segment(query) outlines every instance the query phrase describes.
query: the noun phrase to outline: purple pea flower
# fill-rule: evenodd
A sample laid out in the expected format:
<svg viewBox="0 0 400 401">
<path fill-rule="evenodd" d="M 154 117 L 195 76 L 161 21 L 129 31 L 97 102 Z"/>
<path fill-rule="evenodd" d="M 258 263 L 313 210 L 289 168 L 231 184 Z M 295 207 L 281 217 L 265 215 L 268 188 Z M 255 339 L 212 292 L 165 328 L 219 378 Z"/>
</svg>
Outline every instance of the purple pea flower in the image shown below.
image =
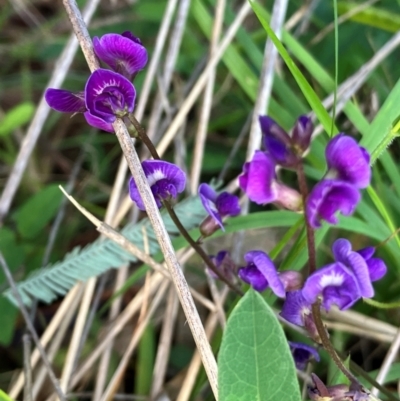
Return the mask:
<svg viewBox="0 0 400 401">
<path fill-rule="evenodd" d="M 239 200 L 237 196 L 232 195 L 227 192 L 223 192 L 219 195 L 207 184 L 204 183 L 199 186 L 198 192 L 203 206 L 207 212 L 218 225 L 224 232 L 224 228 L 222 218 L 226 216 L 235 216 L 239 214 L 241 210 L 239 204 Z"/>
<path fill-rule="evenodd" d="M 247 266 L 239 269 L 238 274 L 241 279 L 252 286 L 255 290 L 260 292 L 263 291 L 269 287 L 278 297 L 283 298 L 285 297 L 285 289 L 283 284 L 280 279 L 274 263 L 267 254 L 262 251 L 248 251 L 244 256 L 244 258 L 247 263 Z"/>
<path fill-rule="evenodd" d="M 369 185 L 371 177 L 370 157 L 366 149 L 358 145 L 358 143 L 352 138 L 342 133 L 337 135 L 329 141 L 325 151 L 328 167 L 329 168 L 328 175 L 329 178 L 334 178 L 351 184 L 360 189 L 365 188 Z"/>
<path fill-rule="evenodd" d="M 306 210 L 309 223 L 313 228 L 317 228 L 321 226 L 321 220 L 324 220 L 331 224 L 338 224 L 338 219 L 335 213 L 339 212 L 346 216 L 351 215 L 354 211 L 361 198 L 359 191 L 354 185 L 341 181 L 329 179 L 321 181 L 314 186 L 308 197 L 306 204 Z"/>
<path fill-rule="evenodd" d="M 217 269 L 221 272 L 224 277 L 231 281 L 236 280 L 236 275 L 235 277 L 237 267 L 235 263 L 231 257 L 228 251 L 223 250 L 219 252 L 215 256 L 211 255 L 210 258 L 213 263 Z M 211 278 L 216 279 L 220 279 L 210 268 L 206 267 L 206 272 Z"/>
<path fill-rule="evenodd" d="M 93 41 L 93 45 L 94 51 L 98 58 L 112 68 L 116 72 L 121 74 L 131 81 L 137 73 L 145 67 L 148 58 L 147 51 L 139 39 L 127 30 L 126 32 L 119 34 L 112 33 L 106 34 L 99 38 L 94 36 Z"/>
<path fill-rule="evenodd" d="M 76 113 L 83 112 L 88 123 L 93 126 L 110 132 L 114 132 L 112 124 L 117 118 L 133 112 L 135 102 L 136 92 L 132 83 L 120 74 L 104 69 L 98 69 L 91 74 L 86 84 L 84 92 L 75 93 L 64 90 L 48 88 L 45 93 L 45 98 L 50 107 L 57 111 L 69 113 Z"/>
<path fill-rule="evenodd" d="M 305 370 L 309 361 L 312 359 L 316 360 L 319 363 L 320 359 L 318 352 L 314 347 L 301 343 L 288 341 L 290 349 L 292 353 L 295 363 L 297 370 Z"/>
<path fill-rule="evenodd" d="M 296 167 L 301 160 L 303 154 L 310 144 L 313 127 L 310 117 L 304 116 L 300 116 L 297 121 L 293 129 L 291 136 L 287 133 L 269 116 L 260 116 L 259 119 L 263 137 L 263 143 L 266 151 L 274 161 L 277 164 L 287 168 L 291 168 Z"/>
<path fill-rule="evenodd" d="M 372 255 L 369 249 L 358 252 L 352 251 L 351 244 L 347 239 L 339 239 L 334 242 L 332 247 L 335 263 L 330 264 L 314 272 L 306 281 L 303 288 L 302 294 L 308 303 L 315 303 L 318 297 L 322 297 L 322 306 L 328 311 L 332 304 L 336 304 L 341 310 L 349 309 L 360 297 L 369 298 L 374 297 L 374 290 L 372 286 L 372 279 L 377 280 L 383 276 L 386 271 L 386 267 L 383 261 L 379 259 L 371 260 Z"/>
<path fill-rule="evenodd" d="M 175 197 L 184 190 L 186 182 L 186 175 L 180 168 L 173 164 L 162 160 L 148 160 L 141 163 L 148 182 L 155 199 L 156 203 L 159 209 L 162 205 L 161 199 L 177 198 Z M 145 207 L 135 182 L 132 177 L 129 182 L 129 193 L 131 198 L 137 205 L 139 209 L 144 211 Z"/>
<path fill-rule="evenodd" d="M 258 204 L 263 204 L 273 202 L 277 202 L 287 209 L 297 211 L 301 209 L 301 195 L 296 191 L 278 182 L 276 178 L 275 167 L 275 163 L 269 155 L 261 151 L 257 150 L 250 162 L 246 162 L 243 167 L 243 174 L 239 176 L 239 185 L 249 198 L 252 201 Z"/>
<path fill-rule="evenodd" d="M 287 167 L 293 167 L 297 165 L 300 159 L 295 155 L 292 149 L 292 141 L 289 135 L 269 116 L 260 116 L 259 120 L 263 136 L 263 142 L 267 153 L 268 153 L 275 163 Z"/>
</svg>

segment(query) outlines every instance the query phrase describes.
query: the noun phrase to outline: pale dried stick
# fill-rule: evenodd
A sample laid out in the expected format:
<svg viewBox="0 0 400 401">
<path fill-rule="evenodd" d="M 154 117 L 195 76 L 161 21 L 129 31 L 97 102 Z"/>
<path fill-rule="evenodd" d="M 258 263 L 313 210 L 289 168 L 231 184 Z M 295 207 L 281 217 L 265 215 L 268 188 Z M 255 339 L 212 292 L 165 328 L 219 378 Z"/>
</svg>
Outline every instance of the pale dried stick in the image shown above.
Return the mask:
<svg viewBox="0 0 400 401">
<path fill-rule="evenodd" d="M 206 337 L 202 324 L 186 281 L 183 275 L 173 247 L 145 175 L 142 168 L 140 160 L 133 145 L 132 141 L 127 129 L 122 120 L 118 119 L 112 124 L 123 152 L 127 160 L 128 165 L 138 189 L 163 254 L 179 297 L 195 341 L 202 357 L 203 363 L 215 397 L 218 398 L 217 375 L 217 366 L 216 361 Z M 98 65 L 94 56 L 91 42 L 85 25 L 81 17 L 75 1 L 71 0 L 64 0 L 64 5 L 66 8 L 76 35 L 82 47 L 85 56 L 91 70 L 92 71 L 96 69 Z"/>
<path fill-rule="evenodd" d="M 150 116 L 147 130 L 147 134 L 151 139 L 155 140 L 157 130 L 160 126 L 159 121 L 163 110 L 163 106 L 168 100 L 167 95 L 171 82 L 173 72 L 177 59 L 182 40 L 183 34 L 187 19 L 188 12 L 190 4 L 190 0 L 181 0 L 177 12 L 176 20 L 171 34 L 170 41 L 166 54 L 162 79 L 158 87 L 158 92 L 153 102 L 152 110 Z"/>
<path fill-rule="evenodd" d="M 399 328 L 395 337 L 387 353 L 376 378 L 376 383 L 383 384 L 385 381 L 385 379 L 389 372 L 390 368 L 398 356 L 399 352 L 400 344 L 400 328 Z M 379 394 L 379 389 L 374 388 L 370 391 L 373 395 L 378 396 Z"/>
<path fill-rule="evenodd" d="M 392 343 L 395 337 L 390 334 L 377 331 L 370 330 L 366 330 L 360 327 L 354 326 L 350 324 L 334 322 L 332 321 L 328 321 L 324 320 L 324 323 L 327 328 L 332 330 L 339 331 L 347 333 L 356 335 L 362 338 L 368 338 L 379 342 Z"/>
<path fill-rule="evenodd" d="M 238 29 L 242 26 L 244 20 L 249 14 L 252 8 L 246 0 L 243 4 L 234 21 L 224 35 L 214 55 L 208 62 L 206 67 L 198 79 L 196 83 L 188 95 L 184 103 L 181 105 L 179 110 L 168 129 L 164 134 L 160 142 L 157 147 L 157 151 L 160 156 L 162 156 L 185 119 L 187 114 L 197 99 L 206 84 L 211 72 L 220 60 L 226 49 L 230 44 L 234 38 Z"/>
<path fill-rule="evenodd" d="M 61 344 L 74 316 L 79 304 L 81 298 L 83 294 L 83 284 L 79 288 L 79 292 L 76 297 L 73 298 L 69 308 L 64 316 L 64 318 L 60 321 L 56 331 L 55 332 L 51 342 L 47 348 L 48 359 L 52 362 L 55 356 L 58 351 Z M 33 399 L 37 400 L 40 392 L 42 388 L 43 383 L 46 378 L 46 370 L 44 366 L 41 366 L 35 375 L 35 380 L 33 388 Z"/>
<path fill-rule="evenodd" d="M 75 363 L 77 353 L 79 349 L 80 341 L 85 325 L 87 315 L 96 283 L 96 278 L 90 278 L 85 284 L 85 288 L 82 300 L 75 323 L 73 332 L 71 340 L 69 345 L 67 354 L 66 359 L 63 366 L 62 376 L 60 381 L 61 389 L 66 393 L 68 389 L 69 383 L 73 370 Z"/>
<path fill-rule="evenodd" d="M 111 357 L 114 341 L 110 341 L 101 358 L 99 364 L 97 371 L 98 371 L 95 388 L 93 394 L 93 400 L 99 400 L 104 389 L 106 380 L 108 374 L 109 368 L 109 362 Z M 114 285 L 114 294 L 122 287 L 128 276 L 128 265 L 124 265 L 118 269 Z M 111 322 L 117 317 L 120 311 L 122 303 L 122 297 L 118 296 L 112 303 L 109 312 L 108 321 Z"/>
<path fill-rule="evenodd" d="M 207 134 L 210 115 L 213 102 L 213 96 L 216 72 L 216 65 L 210 70 L 209 78 L 204 91 L 201 107 L 198 126 L 196 134 L 195 146 L 193 156 L 193 160 L 191 168 L 190 185 L 192 194 L 196 194 L 198 189 L 204 153 L 204 148 Z M 218 0 L 216 5 L 214 21 L 210 44 L 209 54 L 210 58 L 215 54 L 223 26 L 224 16 L 226 4 L 226 0 Z"/>
<path fill-rule="evenodd" d="M 26 325 L 39 352 L 43 362 L 46 367 L 48 375 L 60 400 L 64 401 L 66 399 L 60 387 L 58 380 L 55 375 L 50 362 L 49 361 L 35 329 L 31 321 L 30 322 L 29 314 L 23 302 L 9 268 L 7 264 L 1 251 L 0 252 L 0 264 L 13 295 L 23 316 Z"/>
<path fill-rule="evenodd" d="M 192 392 L 195 381 L 201 365 L 201 360 L 198 352 L 195 352 L 190 363 L 184 382 L 182 384 L 181 389 L 177 397 L 176 401 L 188 401 Z M 206 333 L 210 340 L 217 326 L 218 322 L 218 313 L 211 313 L 206 322 L 205 327 Z M 220 297 L 221 302 L 224 303 L 229 291 L 226 286 L 221 292 Z"/>
<path fill-rule="evenodd" d="M 270 38 L 268 36 L 265 46 L 263 62 L 260 77 L 260 83 L 256 100 L 253 111 L 249 139 L 246 156 L 247 160 L 251 159 L 255 151 L 260 148 L 262 135 L 258 116 L 266 114 L 268 107 L 271 95 L 274 76 L 275 65 L 278 58 L 278 51 Z M 280 38 L 289 0 L 275 0 L 272 11 L 271 20 L 271 28 L 279 39 Z"/>
<path fill-rule="evenodd" d="M 30 338 L 28 334 L 23 334 L 23 345 L 24 371 L 25 379 L 24 394 L 23 401 L 33 401 L 32 388 L 32 368 L 30 364 L 31 350 L 31 342 Z"/>
<path fill-rule="evenodd" d="M 206 273 L 206 276 L 210 292 L 215 305 L 216 312 L 222 329 L 224 329 L 226 324 L 226 318 L 224 308 L 224 301 L 221 297 L 220 293 L 216 284 L 215 280 Z"/>
<path fill-rule="evenodd" d="M 327 319 L 339 322 L 347 323 L 354 326 L 359 327 L 366 331 L 374 331 L 390 335 L 393 337 L 397 334 L 397 328 L 394 326 L 376 319 L 351 310 L 341 311 L 334 307 L 330 309 L 329 313 L 323 315 L 324 319 Z"/>
<path fill-rule="evenodd" d="M 72 376 L 71 381 L 70 388 L 74 388 L 88 371 L 92 369 L 93 365 L 100 356 L 111 340 L 115 338 L 132 318 L 140 309 L 143 299 L 143 289 L 141 289 L 120 314 L 110 327 L 109 330 L 105 336 Z M 154 295 L 160 287 L 161 283 L 165 281 L 165 277 L 161 274 L 156 272 L 152 276 L 150 283 L 150 292 Z"/>
<path fill-rule="evenodd" d="M 177 0 L 169 0 L 163 18 L 156 41 L 155 48 L 149 64 L 139 99 L 139 103 L 135 111 L 136 118 L 141 121 L 143 117 L 145 108 L 149 97 L 150 91 L 155 75 L 160 58 L 161 53 L 165 43 L 165 38 L 171 22 L 174 11 L 176 7 Z M 112 344 L 110 343 L 103 355 L 99 364 L 98 373 L 93 399 L 98 399 L 105 386 L 105 381 L 112 349 Z M 118 194 L 122 191 L 128 166 L 125 158 L 122 155 L 117 175 L 113 188 L 113 193 Z M 119 284 L 125 277 L 128 269 L 123 267 L 118 270 L 115 287 L 118 288 Z M 122 208 L 118 208 L 118 215 L 113 218 L 113 226 L 117 226 L 122 218 L 120 212 Z M 110 314 L 110 320 L 117 313 L 118 309 L 117 303 L 113 305 Z M 110 198 L 108 207 L 112 207 L 120 197 L 115 196 Z M 133 206 L 128 196 L 129 202 L 123 203 L 128 206 L 124 211 L 127 210 L 122 216 Z"/>
<path fill-rule="evenodd" d="M 16 160 L 6 183 L 0 199 L 0 226 L 3 219 L 7 214 L 20 183 L 32 152 L 38 139 L 50 110 L 43 96 L 42 96 L 33 118 L 28 128 Z M 55 64 L 54 72 L 46 87 L 59 88 L 63 82 L 71 64 L 78 47 L 78 43 L 74 35 L 72 35 L 66 45 L 62 53 Z M 96 8 L 100 0 L 88 0 L 87 4 L 84 10 L 83 15 L 86 22 L 90 21 Z"/>
<path fill-rule="evenodd" d="M 82 289 L 82 283 L 78 283 L 77 285 L 73 287 L 64 299 L 62 303 L 58 309 L 50 323 L 43 334 L 40 340 L 41 343 L 45 348 L 55 334 L 59 326 L 64 319 L 66 319 L 66 315 L 73 306 L 75 300 L 80 298 Z M 15 382 L 9 391 L 9 394 L 12 399 L 16 399 L 18 396 L 24 385 L 24 377 L 22 371 L 18 376 Z M 30 363 L 33 369 L 36 366 L 40 359 L 40 353 L 38 349 L 35 349 L 32 354 Z"/>
<path fill-rule="evenodd" d="M 150 399 L 155 400 L 156 398 L 161 392 L 164 381 L 168 363 L 174 327 L 178 311 L 179 301 L 174 288 L 170 287 L 167 300 L 166 310 L 164 315 L 160 337 L 153 372 L 153 377 L 150 395 Z"/>
<path fill-rule="evenodd" d="M 131 340 L 117 368 L 100 401 L 108 401 L 113 399 L 113 395 L 117 390 L 119 386 L 122 379 L 122 376 L 130 359 L 132 354 L 136 347 L 142 335 L 144 330 L 149 323 L 150 319 L 161 302 L 164 296 L 165 292 L 170 283 L 166 281 L 161 284 L 161 285 L 155 295 L 150 308 L 148 312 L 139 324 L 135 330 Z"/>
</svg>

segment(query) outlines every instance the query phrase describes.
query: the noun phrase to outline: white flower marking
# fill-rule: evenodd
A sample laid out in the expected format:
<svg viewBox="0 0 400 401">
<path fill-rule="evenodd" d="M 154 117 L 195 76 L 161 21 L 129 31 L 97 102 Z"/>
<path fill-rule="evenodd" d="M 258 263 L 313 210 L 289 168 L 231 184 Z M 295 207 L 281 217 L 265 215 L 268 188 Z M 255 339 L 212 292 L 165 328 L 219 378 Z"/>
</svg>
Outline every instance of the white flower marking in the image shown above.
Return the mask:
<svg viewBox="0 0 400 401">
<path fill-rule="evenodd" d="M 326 288 L 324 287 L 331 286 L 340 286 L 344 281 L 344 275 L 340 273 L 333 272 L 329 275 L 323 275 L 323 276 L 320 282 L 321 287 Z"/>
<path fill-rule="evenodd" d="M 156 170 L 146 177 L 150 187 L 152 186 L 158 181 L 166 178 L 165 174 L 160 170 Z"/>
</svg>

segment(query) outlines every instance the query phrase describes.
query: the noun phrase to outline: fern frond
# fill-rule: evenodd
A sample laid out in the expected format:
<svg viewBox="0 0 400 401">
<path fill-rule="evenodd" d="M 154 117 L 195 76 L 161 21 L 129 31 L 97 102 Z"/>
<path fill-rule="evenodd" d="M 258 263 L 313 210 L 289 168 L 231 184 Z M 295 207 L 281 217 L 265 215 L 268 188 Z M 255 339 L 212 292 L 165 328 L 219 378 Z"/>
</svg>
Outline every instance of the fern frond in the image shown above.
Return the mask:
<svg viewBox="0 0 400 401">
<path fill-rule="evenodd" d="M 100 238 L 82 249 L 79 247 L 75 248 L 61 261 L 34 271 L 23 281 L 17 284 L 18 289 L 24 303 L 29 306 L 34 298 L 44 302 L 49 303 L 59 296 L 63 295 L 79 281 L 85 281 L 90 278 L 101 274 L 112 268 L 117 268 L 129 262 L 136 262 L 137 258 L 123 249 L 109 239 Z M 147 238 L 149 254 L 156 254 L 160 249 L 149 219 L 145 218 L 138 223 L 126 225 L 121 232 L 124 236 L 137 246 L 144 250 L 143 231 L 144 226 Z M 206 213 L 198 196 L 186 199 L 173 208 L 185 227 L 189 230 L 195 227 L 205 218 Z M 166 211 L 161 214 L 170 237 L 175 237 L 179 235 L 178 230 Z M 17 304 L 9 288 L 3 293 L 12 303 Z"/>
</svg>

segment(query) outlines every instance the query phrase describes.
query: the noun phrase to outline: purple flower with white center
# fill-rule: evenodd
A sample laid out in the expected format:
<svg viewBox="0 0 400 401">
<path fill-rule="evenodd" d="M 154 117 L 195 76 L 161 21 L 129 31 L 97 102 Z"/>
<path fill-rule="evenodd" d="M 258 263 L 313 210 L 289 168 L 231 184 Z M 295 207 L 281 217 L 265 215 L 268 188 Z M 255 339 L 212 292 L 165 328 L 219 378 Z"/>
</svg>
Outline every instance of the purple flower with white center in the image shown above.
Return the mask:
<svg viewBox="0 0 400 401">
<path fill-rule="evenodd" d="M 159 209 L 162 205 L 161 199 L 177 198 L 175 197 L 184 190 L 186 182 L 186 175 L 180 168 L 173 164 L 162 160 L 148 160 L 141 163 L 148 182 L 155 199 L 156 203 Z M 144 211 L 145 207 L 135 182 L 132 177 L 129 182 L 129 193 L 131 198 L 137 205 L 139 209 Z"/>
<path fill-rule="evenodd" d="M 232 195 L 227 192 L 223 192 L 219 195 L 207 184 L 204 183 L 199 186 L 198 193 L 202 202 L 203 206 L 207 212 L 217 223 L 224 232 L 224 228 L 222 218 L 226 216 L 237 216 L 240 212 L 239 200 L 237 196 Z"/>
<path fill-rule="evenodd" d="M 273 291 L 275 295 L 281 298 L 285 298 L 285 288 L 279 277 L 278 273 L 273 262 L 265 252 L 256 250 L 248 252 L 244 255 L 244 258 L 247 263 L 247 266 L 239 269 L 238 274 L 241 279 L 252 286 L 257 291 L 261 292 L 269 287 Z"/>
<path fill-rule="evenodd" d="M 360 297 L 369 298 L 374 297 L 374 290 L 372 286 L 372 279 L 377 280 L 383 276 L 386 271 L 386 267 L 383 261 L 379 259 L 371 262 L 372 255 L 370 250 L 358 252 L 352 251 L 350 242 L 345 239 L 339 239 L 334 242 L 332 249 L 334 257 L 336 262 L 328 265 L 314 272 L 306 281 L 303 288 L 302 293 L 307 302 L 314 303 L 318 297 L 322 297 L 322 304 L 325 309 L 329 310 L 332 304 L 336 304 L 341 310 L 349 309 Z"/>
<path fill-rule="evenodd" d="M 113 123 L 117 117 L 122 117 L 133 112 L 135 102 L 136 92 L 132 83 L 127 79 L 121 75 L 115 72 L 103 69 L 96 69 L 90 76 L 86 84 L 85 91 L 85 100 L 86 106 L 91 115 L 99 118 L 107 123 Z"/>
<path fill-rule="evenodd" d="M 301 343 L 288 341 L 288 343 L 294 359 L 297 370 L 305 370 L 309 361 L 312 359 L 316 360 L 319 363 L 320 359 L 318 352 L 314 347 Z"/>
<path fill-rule="evenodd" d="M 246 162 L 243 167 L 243 174 L 239 176 L 239 185 L 249 198 L 252 201 L 258 204 L 263 204 L 273 202 L 277 202 L 287 209 L 297 211 L 301 209 L 302 200 L 300 194 L 296 191 L 280 183 L 276 180 L 275 163 L 269 155 L 261 151 L 257 150 L 250 162 Z"/>
<path fill-rule="evenodd" d="M 300 160 L 294 153 L 292 149 L 292 141 L 289 135 L 269 116 L 260 116 L 259 119 L 260 124 L 263 135 L 263 141 L 266 151 L 274 161 L 277 164 L 287 167 L 293 167 L 297 165 Z"/>
<path fill-rule="evenodd" d="M 331 224 L 338 224 L 338 219 L 336 215 L 337 211 L 346 216 L 351 215 L 354 211 L 361 198 L 359 191 L 354 185 L 341 181 L 329 179 L 325 179 L 316 184 L 307 199 L 306 206 L 307 215 L 309 223 L 313 228 L 317 228 L 321 226 L 321 220 L 324 220 Z"/>
<path fill-rule="evenodd" d="M 145 67 L 148 58 L 147 51 L 139 39 L 127 30 L 126 32 L 119 34 L 112 33 L 106 34 L 99 38 L 97 37 L 93 37 L 93 44 L 94 52 L 100 60 L 107 64 L 116 72 L 121 74 L 125 77 L 130 80 L 141 70 Z"/>
<path fill-rule="evenodd" d="M 328 173 L 328 177 L 337 179 L 351 184 L 359 189 L 365 188 L 369 185 L 371 177 L 370 157 L 366 149 L 358 145 L 358 143 L 352 138 L 342 133 L 337 135 L 329 141 L 325 152 L 329 170 Z"/>
</svg>

